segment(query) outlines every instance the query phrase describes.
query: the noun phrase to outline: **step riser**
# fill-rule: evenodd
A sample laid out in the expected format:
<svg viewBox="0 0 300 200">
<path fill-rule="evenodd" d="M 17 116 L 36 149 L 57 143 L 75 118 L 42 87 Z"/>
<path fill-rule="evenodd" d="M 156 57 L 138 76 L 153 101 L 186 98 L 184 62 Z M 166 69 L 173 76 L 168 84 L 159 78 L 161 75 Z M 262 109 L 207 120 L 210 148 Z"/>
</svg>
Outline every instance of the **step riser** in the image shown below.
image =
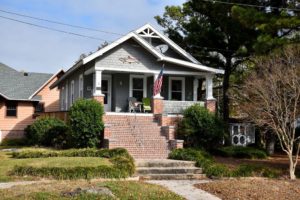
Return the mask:
<svg viewBox="0 0 300 200">
<path fill-rule="evenodd" d="M 139 179 L 142 180 L 200 180 L 205 178 L 207 177 L 203 174 L 198 174 L 182 175 L 176 174 L 174 175 L 151 175 L 139 176 Z"/>
<path fill-rule="evenodd" d="M 140 175 L 151 174 L 202 174 L 202 169 L 176 169 L 168 168 L 158 169 L 154 169 L 148 168 L 150 169 L 137 169 L 136 173 Z"/>
<path fill-rule="evenodd" d="M 195 163 L 193 162 L 185 162 L 187 163 L 181 162 L 183 163 L 136 163 L 136 166 L 139 167 L 155 167 L 153 168 L 158 167 L 171 167 L 169 168 L 176 167 L 183 167 L 181 168 L 188 167 L 194 167 L 195 165 Z"/>
</svg>

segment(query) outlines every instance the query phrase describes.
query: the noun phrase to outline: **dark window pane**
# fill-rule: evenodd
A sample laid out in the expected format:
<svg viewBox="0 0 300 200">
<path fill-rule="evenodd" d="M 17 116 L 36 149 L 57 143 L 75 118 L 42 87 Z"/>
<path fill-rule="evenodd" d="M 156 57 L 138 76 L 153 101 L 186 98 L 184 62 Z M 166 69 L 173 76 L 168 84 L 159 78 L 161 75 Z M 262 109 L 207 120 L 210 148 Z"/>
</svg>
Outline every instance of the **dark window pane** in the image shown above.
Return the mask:
<svg viewBox="0 0 300 200">
<path fill-rule="evenodd" d="M 171 95 L 172 99 L 170 100 L 178 100 L 178 101 L 182 100 L 182 93 L 180 92 L 172 92 Z"/>
<path fill-rule="evenodd" d="M 108 102 L 107 97 L 108 93 L 105 91 L 104 93 L 102 90 L 102 94 L 106 95 L 104 97 L 104 104 L 107 104 L 107 100 Z"/>
<path fill-rule="evenodd" d="M 172 80 L 172 91 L 182 91 L 182 81 L 180 80 Z"/>
<path fill-rule="evenodd" d="M 6 102 L 6 116 L 17 116 L 17 102 Z"/>
<path fill-rule="evenodd" d="M 134 97 L 138 100 L 136 101 L 140 101 L 141 103 L 143 96 L 143 91 L 137 90 L 133 90 L 132 95 L 133 93 L 133 97 Z"/>
<path fill-rule="evenodd" d="M 42 103 L 38 103 L 35 107 L 35 112 L 44 112 L 44 104 Z"/>
<path fill-rule="evenodd" d="M 102 80 L 102 84 L 101 89 L 103 93 L 107 91 L 108 91 L 108 81 L 106 80 Z"/>
<path fill-rule="evenodd" d="M 143 78 L 134 78 L 132 79 L 133 83 L 133 89 L 143 89 Z"/>
</svg>

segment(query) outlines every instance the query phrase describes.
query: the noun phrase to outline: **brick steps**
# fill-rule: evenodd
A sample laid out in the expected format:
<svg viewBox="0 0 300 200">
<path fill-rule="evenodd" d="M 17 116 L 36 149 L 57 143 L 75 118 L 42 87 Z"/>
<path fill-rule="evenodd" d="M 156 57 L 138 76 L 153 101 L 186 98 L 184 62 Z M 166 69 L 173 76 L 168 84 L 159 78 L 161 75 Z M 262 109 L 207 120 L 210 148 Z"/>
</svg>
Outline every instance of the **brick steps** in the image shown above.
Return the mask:
<svg viewBox="0 0 300 200">
<path fill-rule="evenodd" d="M 153 116 L 116 115 L 108 115 L 104 117 L 105 127 L 108 131 L 110 135 L 106 138 L 109 144 L 109 148 L 113 148 L 120 147 L 126 148 L 131 155 L 135 158 L 167 158 L 170 151 L 170 146 L 169 142 L 166 137 L 162 134 L 162 130 Z"/>
</svg>

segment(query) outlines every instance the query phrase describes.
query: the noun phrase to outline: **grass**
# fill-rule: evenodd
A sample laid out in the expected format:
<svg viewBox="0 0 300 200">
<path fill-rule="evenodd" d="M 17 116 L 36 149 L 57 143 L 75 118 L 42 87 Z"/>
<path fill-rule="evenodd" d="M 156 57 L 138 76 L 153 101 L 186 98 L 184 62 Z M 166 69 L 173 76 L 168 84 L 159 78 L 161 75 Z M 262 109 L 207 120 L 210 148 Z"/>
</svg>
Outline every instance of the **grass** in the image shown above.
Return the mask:
<svg viewBox="0 0 300 200">
<path fill-rule="evenodd" d="M 63 157 L 41 158 L 37 158 L 19 159 L 11 158 L 11 156 L 6 152 L 0 152 L 0 182 L 3 182 L 12 181 L 16 179 L 20 179 L 21 178 L 13 177 L 9 176 L 8 174 L 16 165 L 21 166 L 45 167 L 84 167 L 88 167 L 105 166 L 109 166 L 113 165 L 109 162 L 109 160 L 105 158 L 89 157 Z M 30 180 L 33 178 L 28 176 L 25 180 L 29 179 Z"/>
<path fill-rule="evenodd" d="M 0 190 L 0 199 L 6 200 L 11 199 L 18 200 L 16 199 L 34 200 L 32 199 L 55 200 L 76 199 L 80 200 L 91 199 L 91 200 L 96 199 L 104 200 L 113 199 L 113 198 L 107 196 L 91 194 L 83 194 L 73 197 L 66 197 L 62 196 L 62 192 L 69 192 L 73 191 L 77 188 L 86 188 L 105 187 L 110 189 L 116 198 L 114 199 L 129 200 L 138 200 L 142 199 L 153 200 L 159 199 L 164 200 L 183 200 L 183 198 L 175 194 L 160 186 L 146 183 L 138 181 L 108 181 L 102 182 L 70 181 L 54 181 L 50 183 L 37 184 L 24 186 L 17 186 L 13 188 L 2 190 Z"/>
</svg>

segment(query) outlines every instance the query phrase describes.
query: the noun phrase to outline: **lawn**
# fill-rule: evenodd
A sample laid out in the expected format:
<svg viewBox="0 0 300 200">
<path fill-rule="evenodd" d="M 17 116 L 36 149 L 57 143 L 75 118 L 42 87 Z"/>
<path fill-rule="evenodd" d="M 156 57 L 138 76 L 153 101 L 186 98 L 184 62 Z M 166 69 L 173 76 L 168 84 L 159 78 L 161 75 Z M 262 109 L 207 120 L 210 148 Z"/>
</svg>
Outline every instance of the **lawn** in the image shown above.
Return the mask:
<svg viewBox="0 0 300 200">
<path fill-rule="evenodd" d="M 6 152 L 0 152 L 0 182 L 3 182 L 17 180 L 23 179 L 21 180 L 30 180 L 33 178 L 31 177 L 12 177 L 8 175 L 9 171 L 13 169 L 13 167 L 17 165 L 22 166 L 45 167 L 94 167 L 102 165 L 106 165 L 108 166 L 112 165 L 109 160 L 105 158 L 89 157 L 61 157 L 41 158 L 37 158 L 19 159 L 11 158 L 11 157 L 10 153 Z"/>
<path fill-rule="evenodd" d="M 147 199 L 148 200 L 154 200 L 158 199 L 167 200 L 183 200 L 183 198 L 175 194 L 160 186 L 150 184 L 138 181 L 111 181 L 99 182 L 91 181 L 93 182 L 81 181 L 52 181 L 54 182 L 40 184 L 36 184 L 24 186 L 17 186 L 13 188 L 0 190 L 0 199 L 23 199 L 28 200 L 41 199 L 45 200 L 72 199 L 106 199 L 137 200 Z M 91 194 L 84 193 L 73 196 L 69 196 L 63 195 L 71 192 L 79 188 L 85 189 L 97 188 L 104 187 L 109 189 L 113 194 L 116 197 L 114 198 L 103 195 Z"/>
<path fill-rule="evenodd" d="M 224 200 L 230 200 L 234 199 L 245 200 L 287 200 L 285 199 L 292 200 L 299 200 L 300 194 L 300 181 L 298 180 L 294 181 L 286 180 L 273 179 L 259 178 L 243 178 L 239 179 L 235 179 L 219 180 L 209 183 L 201 184 L 196 185 L 196 187 L 211 193 L 219 197 Z"/>
</svg>

